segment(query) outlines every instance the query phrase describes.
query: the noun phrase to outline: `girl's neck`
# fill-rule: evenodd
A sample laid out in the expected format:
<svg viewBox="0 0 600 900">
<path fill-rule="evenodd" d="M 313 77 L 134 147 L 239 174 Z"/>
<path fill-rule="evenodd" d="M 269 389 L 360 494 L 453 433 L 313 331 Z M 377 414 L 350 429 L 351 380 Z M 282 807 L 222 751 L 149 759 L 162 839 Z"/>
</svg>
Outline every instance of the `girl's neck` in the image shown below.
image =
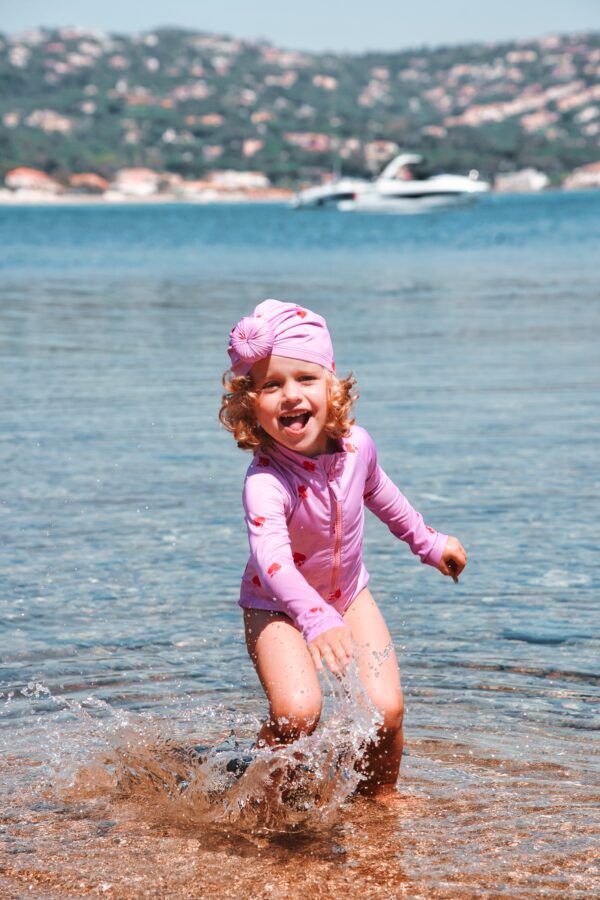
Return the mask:
<svg viewBox="0 0 600 900">
<path fill-rule="evenodd" d="M 267 450 L 273 448 L 284 453 L 289 453 L 300 459 L 304 458 L 309 459 L 315 458 L 319 456 L 331 455 L 337 453 L 342 452 L 342 445 L 339 439 L 328 437 L 325 450 L 319 453 L 311 455 L 305 454 L 287 447 L 273 439 L 263 445 L 263 449 Z"/>
</svg>

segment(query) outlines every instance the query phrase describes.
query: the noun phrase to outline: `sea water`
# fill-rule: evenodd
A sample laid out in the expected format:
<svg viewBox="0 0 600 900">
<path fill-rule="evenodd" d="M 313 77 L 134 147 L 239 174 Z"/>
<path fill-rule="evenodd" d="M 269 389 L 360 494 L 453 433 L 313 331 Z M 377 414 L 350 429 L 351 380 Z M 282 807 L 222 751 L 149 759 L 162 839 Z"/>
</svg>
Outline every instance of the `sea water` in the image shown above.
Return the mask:
<svg viewBox="0 0 600 900">
<path fill-rule="evenodd" d="M 485 198 L 473 208 L 406 218 L 291 210 L 283 206 L 103 206 L 0 208 L 1 309 L 0 314 L 0 567 L 0 891 L 4 897 L 289 896 L 591 896 L 597 883 L 598 795 L 598 627 L 600 308 L 597 263 L 600 241 L 599 193 Z M 406 704 L 406 747 L 395 805 L 354 797 L 357 780 L 353 765 L 376 725 L 353 673 L 341 684 L 325 678 L 326 711 L 316 735 L 274 755 L 251 749 L 266 704 L 245 649 L 237 593 L 247 551 L 239 493 L 248 458 L 216 423 L 228 330 L 266 296 L 297 301 L 326 315 L 334 339 L 338 372 L 354 371 L 361 393 L 356 416 L 377 442 L 380 463 L 432 525 L 461 538 L 470 562 L 458 586 L 421 564 L 369 515 L 364 544 L 371 589 L 387 620 L 400 661 Z M 247 755 L 252 763 L 242 779 L 227 770 L 227 762 Z"/>
</svg>

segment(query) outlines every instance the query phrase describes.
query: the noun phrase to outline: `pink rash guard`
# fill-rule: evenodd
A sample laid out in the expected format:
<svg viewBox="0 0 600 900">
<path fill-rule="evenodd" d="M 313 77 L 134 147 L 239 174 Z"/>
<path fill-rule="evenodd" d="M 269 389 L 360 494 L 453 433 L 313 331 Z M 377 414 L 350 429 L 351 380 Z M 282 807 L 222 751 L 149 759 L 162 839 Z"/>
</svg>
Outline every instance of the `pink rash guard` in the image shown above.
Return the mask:
<svg viewBox="0 0 600 900">
<path fill-rule="evenodd" d="M 342 614 L 367 584 L 369 576 L 362 559 L 362 543 L 365 505 L 386 524 L 394 535 L 407 543 L 423 562 L 437 567 L 444 549 L 447 536 L 430 528 L 378 465 L 375 444 L 364 429 L 354 425 L 348 438 L 341 439 L 339 452 L 308 457 L 276 444 L 256 453 L 246 475 L 243 497 L 250 548 L 250 556 L 242 580 L 239 604 L 243 607 L 277 611 L 289 616 L 308 642 L 330 628 L 343 626 Z"/>
</svg>

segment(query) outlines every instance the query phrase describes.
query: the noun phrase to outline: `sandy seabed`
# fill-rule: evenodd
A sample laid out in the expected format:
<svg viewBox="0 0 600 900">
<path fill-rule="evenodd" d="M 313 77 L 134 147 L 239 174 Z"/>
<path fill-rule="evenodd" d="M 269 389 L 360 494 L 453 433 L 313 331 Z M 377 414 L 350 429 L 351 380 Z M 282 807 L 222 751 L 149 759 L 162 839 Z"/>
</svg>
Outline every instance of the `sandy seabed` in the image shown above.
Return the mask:
<svg viewBox="0 0 600 900">
<path fill-rule="evenodd" d="M 321 821 L 316 810 L 299 825 L 292 822 L 280 806 L 253 822 L 222 818 L 224 799 L 215 800 L 219 822 L 208 814 L 204 796 L 197 804 L 173 799 L 157 777 L 157 750 L 153 750 L 152 765 L 142 749 L 127 762 L 139 775 L 111 785 L 102 766 L 83 769 L 69 788 L 49 785 L 26 796 L 13 797 L 0 814 L 0 889 L 4 898 L 37 897 L 46 900 L 85 896 L 124 898 L 213 896 L 226 898 L 367 897 L 455 898 L 474 897 L 592 897 L 598 872 L 593 845 L 596 793 L 592 785 L 576 782 L 559 765 L 549 762 L 528 765 L 492 757 L 476 757 L 464 747 L 429 739 L 414 744 L 407 761 L 414 774 L 400 781 L 397 796 L 383 801 L 359 797 L 345 801 L 328 821 Z M 445 767 L 450 775 L 445 788 L 439 777 Z"/>
</svg>

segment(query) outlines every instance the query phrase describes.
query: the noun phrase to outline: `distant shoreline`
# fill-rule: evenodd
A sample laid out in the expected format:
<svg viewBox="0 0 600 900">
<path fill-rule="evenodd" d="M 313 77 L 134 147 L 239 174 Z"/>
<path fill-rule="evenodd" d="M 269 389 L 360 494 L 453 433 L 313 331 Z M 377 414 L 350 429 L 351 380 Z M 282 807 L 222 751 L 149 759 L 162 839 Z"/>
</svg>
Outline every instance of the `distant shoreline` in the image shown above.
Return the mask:
<svg viewBox="0 0 600 900">
<path fill-rule="evenodd" d="M 41 194 L 24 196 L 18 196 L 9 192 L 0 192 L 0 206 L 13 207 L 36 206 L 75 206 L 86 205 L 113 207 L 145 205 L 143 206 L 173 204 L 185 206 L 231 205 L 239 204 L 250 205 L 286 205 L 290 204 L 293 194 L 288 197 L 251 197 L 238 195 L 204 198 L 194 198 L 165 194 L 157 194 L 146 197 L 125 197 L 117 199 L 108 199 L 102 196 L 74 194 L 46 195 Z"/>
</svg>

